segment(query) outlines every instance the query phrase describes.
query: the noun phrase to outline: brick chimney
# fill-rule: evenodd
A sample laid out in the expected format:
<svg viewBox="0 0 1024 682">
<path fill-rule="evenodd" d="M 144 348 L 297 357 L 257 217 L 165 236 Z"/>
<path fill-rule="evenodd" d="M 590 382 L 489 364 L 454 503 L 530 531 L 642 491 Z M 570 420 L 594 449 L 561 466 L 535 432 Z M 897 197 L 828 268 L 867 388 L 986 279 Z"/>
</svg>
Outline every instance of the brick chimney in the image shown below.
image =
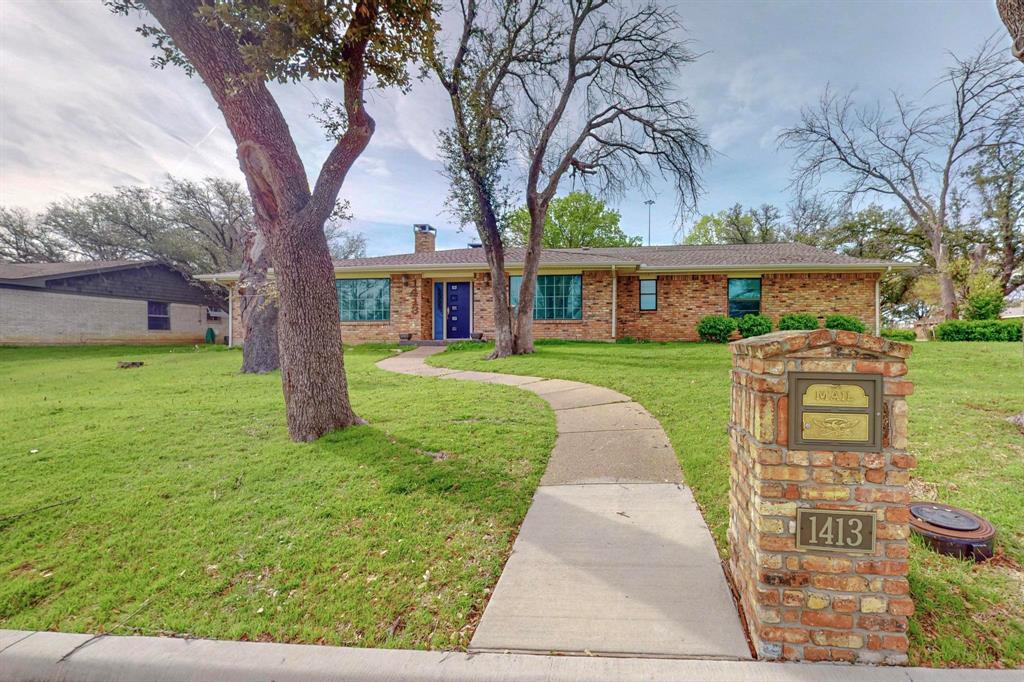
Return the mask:
<svg viewBox="0 0 1024 682">
<path fill-rule="evenodd" d="M 436 229 L 428 224 L 414 224 L 414 252 L 417 253 L 435 251 L 436 233 Z"/>
</svg>

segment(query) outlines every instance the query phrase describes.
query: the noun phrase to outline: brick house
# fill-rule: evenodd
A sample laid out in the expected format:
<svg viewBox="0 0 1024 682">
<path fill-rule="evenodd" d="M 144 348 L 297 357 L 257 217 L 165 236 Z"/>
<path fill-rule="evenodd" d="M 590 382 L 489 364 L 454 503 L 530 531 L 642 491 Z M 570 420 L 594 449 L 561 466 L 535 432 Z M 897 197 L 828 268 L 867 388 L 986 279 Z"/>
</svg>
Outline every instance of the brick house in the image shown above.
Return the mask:
<svg viewBox="0 0 1024 682">
<path fill-rule="evenodd" d="M 226 335 L 227 321 L 222 309 L 225 304 L 222 294 L 166 265 L 154 262 L 124 260 L 18 264 L 0 263 L 0 344 L 21 345 L 132 343 L 198 343 L 204 340 L 207 330 L 212 328 L 218 341 Z"/>
<path fill-rule="evenodd" d="M 906 268 L 906 264 L 849 257 L 800 244 L 737 245 L 546 249 L 542 253 L 535 308 L 535 335 L 539 338 L 610 340 L 624 337 L 660 341 L 697 339 L 696 326 L 701 317 L 714 314 L 738 316 L 760 312 L 776 320 L 786 313 L 805 312 L 821 317 L 838 312 L 859 318 L 873 331 L 879 327 L 878 280 L 888 270 Z M 414 340 L 443 340 L 493 336 L 493 298 L 485 255 L 482 247 L 435 251 L 436 230 L 428 225 L 414 226 L 414 253 L 335 261 L 335 273 L 340 309 L 342 338 L 348 343 L 395 342 L 406 333 Z M 238 272 L 199 276 L 231 290 L 231 343 L 243 342 L 244 328 L 238 317 Z M 505 256 L 513 305 L 517 302 L 524 248 L 509 248 Z"/>
</svg>

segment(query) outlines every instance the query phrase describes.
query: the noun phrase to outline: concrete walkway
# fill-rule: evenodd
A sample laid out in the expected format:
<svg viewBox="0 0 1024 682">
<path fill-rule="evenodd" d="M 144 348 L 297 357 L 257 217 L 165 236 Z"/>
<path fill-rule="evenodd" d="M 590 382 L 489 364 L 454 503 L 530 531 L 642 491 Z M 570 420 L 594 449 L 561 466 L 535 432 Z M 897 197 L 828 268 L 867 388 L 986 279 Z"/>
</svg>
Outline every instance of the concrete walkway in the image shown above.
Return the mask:
<svg viewBox="0 0 1024 682">
<path fill-rule="evenodd" d="M 660 424 L 644 408 L 621 393 L 579 382 L 437 368 L 426 365 L 422 360 L 444 348 L 422 347 L 377 363 L 380 368 L 408 374 L 513 385 L 541 396 L 555 411 L 558 435 L 546 470 L 502 574 L 470 644 L 470 652 L 514 652 L 679 658 L 750 659 L 750 652 L 710 533 L 682 476 L 677 459 Z"/>
<path fill-rule="evenodd" d="M 140 682 L 295 682 L 358 681 L 449 682 L 456 680 L 483 682 L 553 682 L 587 680 L 643 680 L 647 682 L 913 682 L 1020 682 L 1021 670 L 989 670 L 889 668 L 827 664 L 787 664 L 750 661 L 636 659 L 607 657 L 551 656 L 504 654 L 472 654 L 438 651 L 391 650 L 154 637 L 93 636 L 80 634 L 0 630 L 0 682 Z"/>
</svg>

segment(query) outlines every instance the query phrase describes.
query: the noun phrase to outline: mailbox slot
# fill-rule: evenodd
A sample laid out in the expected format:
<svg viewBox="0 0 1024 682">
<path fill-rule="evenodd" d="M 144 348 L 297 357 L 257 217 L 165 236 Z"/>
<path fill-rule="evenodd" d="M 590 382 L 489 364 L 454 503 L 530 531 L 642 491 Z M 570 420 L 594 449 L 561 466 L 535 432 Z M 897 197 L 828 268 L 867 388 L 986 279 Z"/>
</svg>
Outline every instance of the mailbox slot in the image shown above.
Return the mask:
<svg viewBox="0 0 1024 682">
<path fill-rule="evenodd" d="M 799 450 L 877 451 L 881 449 L 882 417 L 882 377 L 878 375 L 865 375 L 834 373 L 792 372 L 789 377 L 789 448 Z"/>
</svg>

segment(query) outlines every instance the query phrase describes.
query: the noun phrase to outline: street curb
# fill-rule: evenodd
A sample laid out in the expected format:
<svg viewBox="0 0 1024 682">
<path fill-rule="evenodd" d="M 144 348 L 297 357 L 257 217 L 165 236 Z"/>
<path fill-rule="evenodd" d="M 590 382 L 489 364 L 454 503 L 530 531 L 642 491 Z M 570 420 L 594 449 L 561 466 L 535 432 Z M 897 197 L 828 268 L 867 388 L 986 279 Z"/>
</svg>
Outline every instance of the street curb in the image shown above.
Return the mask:
<svg viewBox="0 0 1024 682">
<path fill-rule="evenodd" d="M 433 682 L 460 680 L 486 682 L 588 680 L 708 681 L 747 680 L 763 682 L 948 682 L 967 679 L 983 682 L 1016 682 L 1021 679 L 1021 670 L 983 670 L 874 667 L 827 664 L 770 663 L 766 662 L 553 656 L 346 648 L 323 646 L 149 637 L 97 636 L 79 634 L 0 630 L 0 682 L 115 682 L 144 680 L 154 682 L 292 682 L 356 680 L 371 682 L 398 680 Z"/>
</svg>

